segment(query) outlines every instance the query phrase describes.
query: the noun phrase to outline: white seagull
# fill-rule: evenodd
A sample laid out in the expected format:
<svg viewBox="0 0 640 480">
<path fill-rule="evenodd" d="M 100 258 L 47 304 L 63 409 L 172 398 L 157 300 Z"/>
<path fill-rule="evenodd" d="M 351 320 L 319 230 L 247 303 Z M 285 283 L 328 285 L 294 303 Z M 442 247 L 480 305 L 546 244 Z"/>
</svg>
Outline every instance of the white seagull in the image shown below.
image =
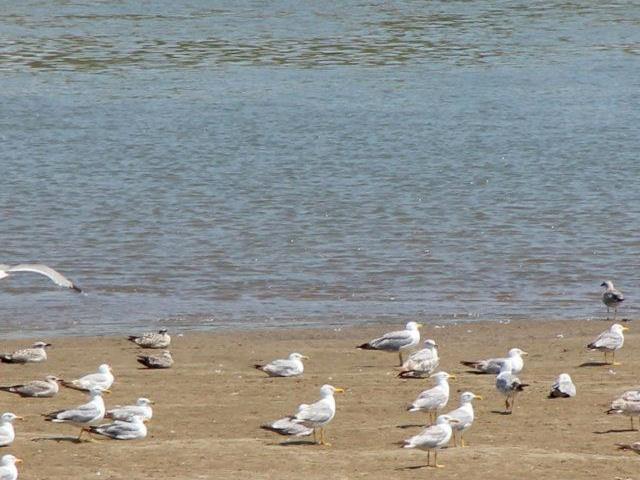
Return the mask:
<svg viewBox="0 0 640 480">
<path fill-rule="evenodd" d="M 22 463 L 22 460 L 12 455 L 8 454 L 3 456 L 0 460 L 0 480 L 17 480 L 18 476 L 18 471 L 16 465 L 18 463 Z"/>
<path fill-rule="evenodd" d="M 623 332 L 629 330 L 629 328 L 618 324 L 613 324 L 609 329 L 601 333 L 594 341 L 587 345 L 588 350 L 597 350 L 604 353 L 604 362 L 608 364 L 608 353 L 612 353 L 612 360 L 610 364 L 616 366 L 621 364 L 616 362 L 615 361 L 615 351 L 621 349 L 624 343 L 624 336 Z"/>
<path fill-rule="evenodd" d="M 98 372 L 86 375 L 80 378 L 69 381 L 61 380 L 62 385 L 74 389 L 84 391 L 89 391 L 91 388 L 96 387 L 106 390 L 110 388 L 114 382 L 114 378 L 111 367 L 107 364 L 103 364 L 98 367 Z"/>
<path fill-rule="evenodd" d="M 635 390 L 631 390 L 623 393 L 621 396 L 613 400 L 610 406 L 610 409 L 605 412 L 608 414 L 617 414 L 630 417 L 631 430 L 635 430 L 634 423 L 634 417 L 640 416 L 640 398 L 638 397 L 639 391 Z"/>
<path fill-rule="evenodd" d="M 430 423 L 432 422 L 438 414 L 438 411 L 446 406 L 449 398 L 449 392 L 450 390 L 448 380 L 456 378 L 455 375 L 451 375 L 445 372 L 437 372 L 429 377 L 435 379 L 436 385 L 432 388 L 421 392 L 414 402 L 406 408 L 408 411 L 413 412 L 421 411 L 427 412 Z"/>
<path fill-rule="evenodd" d="M 36 380 L 25 383 L 8 386 L 1 386 L 0 391 L 4 391 L 17 394 L 23 397 L 44 398 L 49 398 L 55 396 L 59 390 L 59 378 L 53 375 L 45 376 L 45 380 Z"/>
<path fill-rule="evenodd" d="M 105 413 L 105 405 L 102 396 L 103 393 L 110 393 L 110 391 L 96 386 L 89 389 L 90 401 L 77 407 L 65 410 L 59 410 L 45 415 L 45 420 L 57 423 L 69 423 L 80 426 L 81 430 L 77 440 L 80 441 L 83 433 L 90 426 L 97 424 L 103 420 Z"/>
<path fill-rule="evenodd" d="M 72 282 L 57 271 L 43 264 L 21 264 L 12 267 L 8 265 L 0 265 L 0 279 L 5 278 L 15 273 L 26 272 L 38 273 L 47 277 L 57 285 L 66 288 L 72 289 L 78 292 L 82 291 L 79 287 Z"/>
<path fill-rule="evenodd" d="M 110 418 L 116 420 L 126 421 L 133 416 L 138 416 L 145 420 L 150 420 L 153 416 L 153 411 L 151 406 L 155 403 L 147 398 L 141 397 L 137 399 L 137 400 L 135 405 L 119 406 L 113 409 L 109 410 L 105 413 L 105 418 Z"/>
<path fill-rule="evenodd" d="M 459 433 L 461 447 L 465 447 L 465 444 L 463 436 L 464 432 L 472 426 L 475 418 L 472 402 L 474 400 L 482 400 L 482 397 L 471 392 L 463 392 L 460 397 L 460 407 L 446 414 L 446 415 L 459 421 L 452 425 L 453 433 L 454 446 L 457 446 L 456 437 L 456 432 Z"/>
<path fill-rule="evenodd" d="M 145 419 L 138 415 L 134 415 L 127 420 L 117 420 L 112 423 L 95 426 L 90 426 L 88 430 L 89 432 L 117 440 L 127 440 L 142 439 L 147 436 L 147 428 L 145 424 Z"/>
<path fill-rule="evenodd" d="M 423 325 L 416 322 L 412 321 L 406 324 L 405 330 L 395 331 L 387 333 L 381 337 L 372 340 L 356 347 L 360 349 L 371 350 L 376 350 L 392 352 L 398 352 L 401 367 L 403 364 L 402 352 L 413 347 L 419 343 L 420 339 L 420 334 L 419 329 Z"/>
<path fill-rule="evenodd" d="M 497 390 L 506 397 L 505 402 L 505 413 L 511 414 L 515 403 L 515 395 L 529 385 L 527 384 L 523 384 L 512 372 L 509 364 L 505 363 L 497 376 L 495 385 Z"/>
<path fill-rule="evenodd" d="M 561 373 L 557 378 L 555 382 L 552 386 L 551 390 L 549 394 L 549 398 L 561 398 L 574 397 L 576 394 L 576 388 L 569 374 L 565 373 Z"/>
<path fill-rule="evenodd" d="M 138 336 L 129 336 L 128 339 L 143 348 L 160 349 L 166 349 L 171 344 L 171 338 L 166 327 L 157 332 L 147 332 Z"/>
<path fill-rule="evenodd" d="M 615 320 L 618 306 L 624 301 L 624 297 L 621 291 L 615 288 L 612 281 L 606 280 L 600 285 L 606 288 L 602 295 L 602 301 L 607 308 L 607 318 L 609 314 L 610 308 L 614 308 L 614 322 Z"/>
<path fill-rule="evenodd" d="M 444 415 L 439 415 L 436 421 L 436 424 L 428 427 L 418 434 L 404 441 L 405 445 L 402 447 L 407 449 L 415 448 L 428 451 L 427 466 L 432 466 L 437 468 L 441 468 L 445 466 L 437 464 L 437 451 L 448 443 L 452 436 L 452 424 L 458 423 L 457 419 Z M 430 465 L 430 454 L 432 450 L 434 453 L 434 465 Z"/>
<path fill-rule="evenodd" d="M 422 376 L 431 374 L 439 365 L 438 346 L 433 339 L 428 339 L 424 341 L 424 348 L 411 354 L 403 364 L 400 372 L 398 376 L 402 378 L 417 378 Z"/>
<path fill-rule="evenodd" d="M 20 364 L 31 363 L 37 363 L 44 362 L 47 358 L 46 348 L 51 346 L 51 343 L 40 342 L 36 342 L 29 348 L 21 349 L 9 354 L 0 354 L 0 360 L 5 363 L 16 363 Z"/>
<path fill-rule="evenodd" d="M 298 376 L 302 374 L 304 370 L 302 359 L 308 359 L 309 357 L 296 352 L 290 354 L 287 359 L 277 359 L 265 365 L 255 363 L 254 368 L 258 369 L 263 371 L 272 377 L 287 377 Z"/>
<path fill-rule="evenodd" d="M 318 444 L 330 446 L 331 444 L 325 441 L 324 427 L 334 418 L 336 411 L 336 405 L 334 397 L 334 393 L 344 393 L 344 389 L 335 387 L 331 385 L 323 385 L 320 389 L 320 393 L 321 399 L 312 404 L 303 404 L 298 407 L 298 411 L 290 418 L 294 422 L 313 429 L 314 439 Z M 319 440 L 316 436 L 316 429 L 319 429 Z"/>
<path fill-rule="evenodd" d="M 8 446 L 8 445 L 12 444 L 15 438 L 15 433 L 13 425 L 13 421 L 17 419 L 24 420 L 24 418 L 9 412 L 0 415 L 0 447 Z"/>
<path fill-rule="evenodd" d="M 518 348 L 513 348 L 509 350 L 507 357 L 499 358 L 492 358 L 483 360 L 471 361 L 462 361 L 459 363 L 476 370 L 480 373 L 495 374 L 500 373 L 503 364 L 508 363 L 510 366 L 512 373 L 517 374 L 521 372 L 524 366 L 524 361 L 522 357 L 528 355 L 528 353 Z"/>
</svg>

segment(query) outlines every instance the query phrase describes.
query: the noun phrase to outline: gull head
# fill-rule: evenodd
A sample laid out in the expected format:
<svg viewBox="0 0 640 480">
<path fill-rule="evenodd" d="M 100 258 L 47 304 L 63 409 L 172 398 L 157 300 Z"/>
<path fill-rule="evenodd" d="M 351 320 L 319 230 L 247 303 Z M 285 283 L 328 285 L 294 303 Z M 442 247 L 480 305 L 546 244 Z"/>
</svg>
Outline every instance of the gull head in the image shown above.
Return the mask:
<svg viewBox="0 0 640 480">
<path fill-rule="evenodd" d="M 163 328 L 158 331 L 159 334 L 164 334 L 168 333 L 168 329 L 164 328 Z"/>
<path fill-rule="evenodd" d="M 289 354 L 289 360 L 295 360 L 308 359 L 310 358 L 306 356 L 296 352 Z"/>
<path fill-rule="evenodd" d="M 32 348 L 44 348 L 52 346 L 52 344 L 40 341 L 35 343 L 32 346 Z"/>
<path fill-rule="evenodd" d="M 468 403 L 474 400 L 474 399 L 479 400 L 483 400 L 483 397 L 476 395 L 472 392 L 466 391 L 461 394 L 460 398 L 460 402 L 463 403 Z"/>
<path fill-rule="evenodd" d="M 606 288 L 609 289 L 614 289 L 613 282 L 609 280 L 606 280 L 601 283 L 601 286 Z"/>
<path fill-rule="evenodd" d="M 572 382 L 572 380 L 569 374 L 565 373 L 561 373 L 558 377 L 558 382 Z"/>
<path fill-rule="evenodd" d="M 148 406 L 153 404 L 156 403 L 147 398 L 141 397 L 137 399 L 136 404 L 138 406 Z"/>
<path fill-rule="evenodd" d="M 58 382 L 62 380 L 58 377 L 53 375 L 47 375 L 45 378 L 46 381 L 51 382 Z"/>
<path fill-rule="evenodd" d="M 12 423 L 15 419 L 24 420 L 24 417 L 21 417 L 14 414 L 10 412 L 9 412 L 2 414 L 0 417 L 0 422 L 5 423 Z"/>
<path fill-rule="evenodd" d="M 513 348 L 509 350 L 508 355 L 510 357 L 515 357 L 524 356 L 528 355 L 528 353 L 518 348 Z"/>
<path fill-rule="evenodd" d="M 111 392 L 110 390 L 99 386 L 92 386 L 89 390 L 89 395 L 93 398 L 98 396 L 102 396 L 105 393 L 110 394 Z"/>
<path fill-rule="evenodd" d="M 459 423 L 459 420 L 448 415 L 439 415 L 436 420 L 436 424 L 440 425 L 444 424 Z"/>
<path fill-rule="evenodd" d="M 437 343 L 432 339 L 428 339 L 424 341 L 424 347 L 430 349 L 434 349 L 438 347 Z"/>
<path fill-rule="evenodd" d="M 22 463 L 22 460 L 10 454 L 8 454 L 1 457 L 0 461 L 0 465 L 4 466 L 8 466 L 13 465 L 17 463 Z"/>
<path fill-rule="evenodd" d="M 98 367 L 98 371 L 102 374 L 107 374 L 111 372 L 112 372 L 112 368 L 107 364 L 102 364 Z"/>
<path fill-rule="evenodd" d="M 434 378 L 438 384 L 439 383 L 444 382 L 450 379 L 454 379 L 457 377 L 456 376 L 452 374 L 448 374 L 447 372 L 441 371 L 430 375 L 430 378 Z"/>
<path fill-rule="evenodd" d="M 333 396 L 334 393 L 344 393 L 344 389 L 335 387 L 331 385 L 325 384 L 320 389 L 320 393 L 322 398 Z"/>
<path fill-rule="evenodd" d="M 618 324 L 614 324 L 610 327 L 610 331 L 621 335 L 624 331 L 628 331 L 629 329 L 628 327 Z"/>
<path fill-rule="evenodd" d="M 423 325 L 414 321 L 411 321 L 407 323 L 405 327 L 406 330 L 416 330 L 422 327 Z"/>
</svg>

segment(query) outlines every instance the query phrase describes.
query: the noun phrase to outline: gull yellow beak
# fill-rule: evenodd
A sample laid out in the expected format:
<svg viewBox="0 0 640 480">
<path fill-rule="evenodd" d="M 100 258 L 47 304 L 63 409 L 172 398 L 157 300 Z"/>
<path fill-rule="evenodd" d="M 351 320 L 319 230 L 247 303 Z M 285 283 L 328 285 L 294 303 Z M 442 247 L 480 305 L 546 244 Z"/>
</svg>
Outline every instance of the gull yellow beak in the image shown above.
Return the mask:
<svg viewBox="0 0 640 480">
<path fill-rule="evenodd" d="M 424 324 L 420 323 L 415 324 L 417 325 L 417 328 L 420 328 L 424 326 L 422 325 Z"/>
<path fill-rule="evenodd" d="M 478 395 L 476 395 L 475 398 L 477 400 L 483 400 L 483 397 Z"/>
<path fill-rule="evenodd" d="M 107 389 L 103 389 L 102 392 L 103 393 L 110 394 L 112 393 L 111 390 Z"/>
<path fill-rule="evenodd" d="M 16 416 L 16 419 L 21 420 L 25 420 L 25 417 L 21 416 Z"/>
<path fill-rule="evenodd" d="M 456 375 L 452 374 L 450 374 L 449 377 L 449 379 L 453 379 L 454 381 L 456 379 Z"/>
<path fill-rule="evenodd" d="M 628 331 L 629 329 L 629 327 L 623 326 L 622 329 L 624 331 Z"/>
<path fill-rule="evenodd" d="M 303 359 L 307 359 L 307 360 L 311 358 L 305 355 L 302 355 L 301 358 Z"/>
<path fill-rule="evenodd" d="M 345 390 L 342 388 L 336 388 L 334 389 L 335 393 L 344 393 Z"/>
<path fill-rule="evenodd" d="M 449 423 L 460 423 L 460 420 L 454 418 L 450 418 L 449 421 Z"/>
<path fill-rule="evenodd" d="M 522 350 L 521 355 L 525 356 L 529 355 L 528 352 L 523 351 Z"/>
<path fill-rule="evenodd" d="M 15 463 L 23 463 L 23 460 L 19 458 L 16 458 Z"/>
<path fill-rule="evenodd" d="M 156 402 L 154 401 L 149 401 L 150 404 L 155 405 Z"/>
</svg>

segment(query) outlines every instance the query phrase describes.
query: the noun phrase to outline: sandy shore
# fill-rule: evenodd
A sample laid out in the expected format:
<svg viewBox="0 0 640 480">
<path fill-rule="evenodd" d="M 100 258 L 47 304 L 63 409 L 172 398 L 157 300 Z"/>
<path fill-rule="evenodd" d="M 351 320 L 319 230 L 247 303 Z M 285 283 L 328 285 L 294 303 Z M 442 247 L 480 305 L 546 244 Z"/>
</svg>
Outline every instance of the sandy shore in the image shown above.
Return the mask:
<svg viewBox="0 0 640 480">
<path fill-rule="evenodd" d="M 457 374 L 449 407 L 457 406 L 458 391 L 471 390 L 486 398 L 477 404 L 477 421 L 467 435 L 470 447 L 444 449 L 438 459 L 447 466 L 441 470 L 419 468 L 426 463 L 426 453 L 400 449 L 395 443 L 418 432 L 425 416 L 406 412 L 404 406 L 429 384 L 428 380 L 400 380 L 394 372 L 397 355 L 356 350 L 354 346 L 394 327 L 305 330 L 210 334 L 190 333 L 174 339 L 172 350 L 177 365 L 169 371 L 151 371 L 138 368 L 135 358 L 138 349 L 125 339 L 108 337 L 47 339 L 55 343 L 45 364 L 1 365 L 3 385 L 38 378 L 50 373 L 72 379 L 106 362 L 112 364 L 116 378 L 112 395 L 106 397 L 107 407 L 130 402 L 143 395 L 158 402 L 147 440 L 128 442 L 109 441 L 78 444 L 68 441 L 78 430 L 71 426 L 45 422 L 39 414 L 85 401 L 82 393 L 65 389 L 54 399 L 23 399 L 0 391 L 0 409 L 28 417 L 16 425 L 17 438 L 13 446 L 2 449 L 24 459 L 20 479 L 67 479 L 71 478 L 134 479 L 168 478 L 175 479 L 241 478 L 296 479 L 410 478 L 436 476 L 440 478 L 637 478 L 639 456 L 616 450 L 614 443 L 640 440 L 640 433 L 628 431 L 628 418 L 603 414 L 614 395 L 639 382 L 633 367 L 640 363 L 640 336 L 632 326 L 620 356 L 623 366 L 579 366 L 585 362 L 600 361 L 602 355 L 585 351 L 584 345 L 609 325 L 605 322 L 531 322 L 463 324 L 438 328 L 427 324 L 425 334 L 440 343 L 441 368 Z M 299 403 L 315 401 L 324 382 L 348 389 L 345 394 L 337 397 L 338 412 L 327 432 L 332 448 L 298 443 L 286 445 L 287 439 L 258 428 L 260 424 L 293 412 Z M 500 415 L 504 400 L 493 390 L 494 377 L 467 373 L 458 361 L 499 355 L 515 345 L 531 352 L 520 378 L 532 386 L 520 396 L 513 416 Z M 273 379 L 252 368 L 252 364 L 284 356 L 295 350 L 310 356 L 304 376 L 297 379 Z M 555 376 L 564 370 L 573 377 L 578 389 L 577 398 L 549 400 L 545 397 Z M 8 351 L 30 342 L 4 342 L 1 349 Z"/>
</svg>

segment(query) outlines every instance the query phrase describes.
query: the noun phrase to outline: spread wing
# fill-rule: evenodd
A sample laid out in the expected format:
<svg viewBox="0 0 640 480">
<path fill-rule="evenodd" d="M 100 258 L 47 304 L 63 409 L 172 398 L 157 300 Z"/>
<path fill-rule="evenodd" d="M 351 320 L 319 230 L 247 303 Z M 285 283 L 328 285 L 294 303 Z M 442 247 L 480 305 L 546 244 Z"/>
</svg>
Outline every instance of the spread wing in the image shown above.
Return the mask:
<svg viewBox="0 0 640 480">
<path fill-rule="evenodd" d="M 59 286 L 73 289 L 79 292 L 82 291 L 77 287 L 71 281 L 55 270 L 43 264 L 21 264 L 16 266 L 11 267 L 6 270 L 7 273 L 28 272 L 38 273 L 47 277 Z"/>
</svg>

